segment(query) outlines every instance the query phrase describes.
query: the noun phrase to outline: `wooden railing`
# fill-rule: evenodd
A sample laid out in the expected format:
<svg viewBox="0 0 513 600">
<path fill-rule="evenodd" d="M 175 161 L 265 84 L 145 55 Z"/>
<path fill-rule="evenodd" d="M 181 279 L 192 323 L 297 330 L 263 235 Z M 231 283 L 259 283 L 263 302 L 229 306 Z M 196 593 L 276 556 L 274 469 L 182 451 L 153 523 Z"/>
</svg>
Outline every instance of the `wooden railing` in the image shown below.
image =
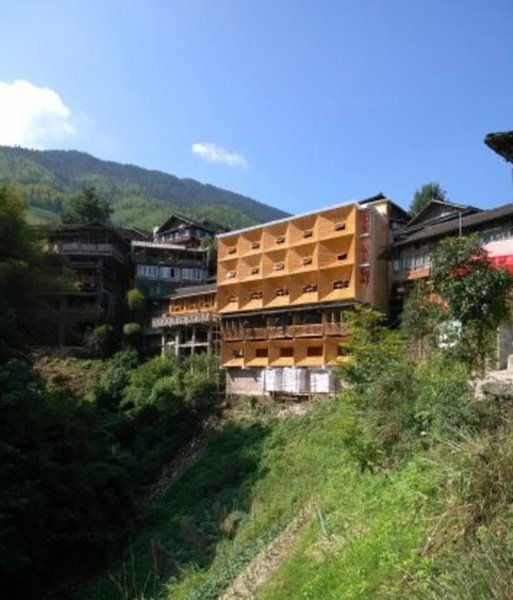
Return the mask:
<svg viewBox="0 0 513 600">
<path fill-rule="evenodd" d="M 342 336 L 347 334 L 347 328 L 346 323 L 332 322 L 323 324 L 314 324 L 292 325 L 265 327 L 249 327 L 224 330 L 222 336 L 224 341 L 269 339 L 280 339 L 298 337 L 298 338 L 307 337 Z"/>
</svg>

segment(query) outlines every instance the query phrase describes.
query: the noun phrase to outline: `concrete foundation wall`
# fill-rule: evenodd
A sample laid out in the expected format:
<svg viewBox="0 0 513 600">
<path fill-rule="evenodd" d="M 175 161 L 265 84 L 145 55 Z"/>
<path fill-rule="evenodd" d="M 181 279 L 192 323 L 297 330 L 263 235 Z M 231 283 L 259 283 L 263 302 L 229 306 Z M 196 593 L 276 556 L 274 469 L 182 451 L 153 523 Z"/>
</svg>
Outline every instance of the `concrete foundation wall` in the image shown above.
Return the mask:
<svg viewBox="0 0 513 600">
<path fill-rule="evenodd" d="M 249 368 L 245 369 L 239 368 L 228 368 L 226 371 L 227 393 L 233 396 L 241 396 L 245 395 L 258 396 L 273 394 L 310 395 L 335 394 L 339 389 L 339 384 L 332 368 Z"/>
<path fill-rule="evenodd" d="M 262 387 L 262 373 L 263 369 L 254 368 L 250 369 L 239 369 L 231 368 L 226 370 L 226 383 L 227 393 L 230 395 L 253 395 L 257 396 L 265 394 Z"/>
</svg>

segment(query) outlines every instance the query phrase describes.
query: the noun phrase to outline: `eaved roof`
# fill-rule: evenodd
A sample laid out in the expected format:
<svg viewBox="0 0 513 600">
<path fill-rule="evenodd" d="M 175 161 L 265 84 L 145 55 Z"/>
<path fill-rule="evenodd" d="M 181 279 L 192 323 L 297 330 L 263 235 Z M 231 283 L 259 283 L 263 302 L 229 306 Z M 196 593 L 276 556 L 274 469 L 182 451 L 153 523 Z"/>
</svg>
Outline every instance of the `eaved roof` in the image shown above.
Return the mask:
<svg viewBox="0 0 513 600">
<path fill-rule="evenodd" d="M 491 133 L 487 135 L 484 140 L 485 144 L 508 161 L 513 163 L 513 131 Z"/>
<path fill-rule="evenodd" d="M 157 234 L 165 232 L 168 230 L 168 224 L 174 219 L 176 219 L 183 222 L 184 224 L 194 226 L 206 230 L 211 231 L 214 233 L 218 231 L 226 231 L 227 228 L 219 224 L 212 221 L 206 220 L 198 221 L 174 212 L 166 220 L 156 231 Z"/>
<path fill-rule="evenodd" d="M 430 220 L 425 218 L 434 207 L 439 207 L 451 209 L 452 213 L 446 217 L 452 218 L 459 213 L 475 213 L 480 212 L 483 210 L 469 205 L 459 204 L 437 198 L 433 198 L 426 206 L 410 219 L 408 223 L 404 226 L 407 229 L 423 223 Z M 443 220 L 444 217 L 437 217 Z"/>
<path fill-rule="evenodd" d="M 173 293 L 168 296 L 170 299 L 182 297 L 187 296 L 191 296 L 204 294 L 209 293 L 215 293 L 217 289 L 217 283 L 213 283 L 177 288 Z"/>
<path fill-rule="evenodd" d="M 359 201 L 358 204 L 363 205 L 369 204 L 375 202 L 385 200 L 389 202 L 392 208 L 406 220 L 410 220 L 411 216 L 407 211 L 397 204 L 388 198 L 382 193 L 376 195 Z"/>
<path fill-rule="evenodd" d="M 405 237 L 400 237 L 394 242 L 394 246 L 402 246 L 410 243 L 428 239 L 441 237 L 453 233 L 459 232 L 460 226 L 462 231 L 471 230 L 479 226 L 498 219 L 509 216 L 513 217 L 513 202 L 503 206 L 462 217 L 461 220 L 456 218 L 449 221 L 445 221 L 426 226 L 421 229 L 415 230 L 409 234 L 405 231 L 398 233 L 403 233 Z"/>
</svg>

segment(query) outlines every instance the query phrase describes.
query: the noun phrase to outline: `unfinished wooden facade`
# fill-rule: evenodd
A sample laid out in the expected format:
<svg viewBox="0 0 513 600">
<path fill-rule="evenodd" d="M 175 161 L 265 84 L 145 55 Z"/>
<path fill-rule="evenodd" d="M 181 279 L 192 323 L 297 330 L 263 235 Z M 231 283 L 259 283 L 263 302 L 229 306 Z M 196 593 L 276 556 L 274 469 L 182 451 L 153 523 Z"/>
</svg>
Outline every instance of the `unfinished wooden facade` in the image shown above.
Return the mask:
<svg viewBox="0 0 513 600">
<path fill-rule="evenodd" d="M 269 391 L 266 381 L 268 369 L 307 369 L 297 373 L 298 381 L 303 377 L 305 394 L 310 392 L 308 378 L 312 369 L 328 369 L 342 359 L 341 345 L 346 335 L 344 313 L 357 303 L 369 303 L 387 312 L 389 263 L 383 255 L 390 242 L 388 213 L 390 201 L 381 197 L 374 202 L 348 204 L 218 236 L 218 294 L 217 301 L 222 330 L 221 365 L 228 370 L 228 381 L 232 393 L 256 393 Z M 293 376 L 288 370 L 280 375 Z M 247 369 L 259 369 L 248 374 Z"/>
<path fill-rule="evenodd" d="M 162 354 L 171 353 L 178 357 L 184 357 L 203 352 L 216 355 L 219 351 L 219 322 L 216 299 L 216 284 L 208 284 L 179 289 L 170 297 L 167 313 L 152 319 L 152 331 L 160 333 L 160 346 Z"/>
</svg>

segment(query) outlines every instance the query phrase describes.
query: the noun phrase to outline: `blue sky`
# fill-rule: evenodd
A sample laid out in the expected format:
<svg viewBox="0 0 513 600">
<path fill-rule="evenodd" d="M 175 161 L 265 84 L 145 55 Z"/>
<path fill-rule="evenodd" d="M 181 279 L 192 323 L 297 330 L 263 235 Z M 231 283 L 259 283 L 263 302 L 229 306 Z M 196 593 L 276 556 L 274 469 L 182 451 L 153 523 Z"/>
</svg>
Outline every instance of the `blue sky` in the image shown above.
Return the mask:
<svg viewBox="0 0 513 600">
<path fill-rule="evenodd" d="M 105 159 L 131 163 L 214 184 L 295 213 L 384 192 L 406 208 L 419 185 L 438 180 L 452 201 L 490 207 L 513 201 L 512 174 L 506 163 L 483 144 L 485 133 L 513 129 L 513 2 L 507 0 L 157 0 L 19 0 L 3 4 L 0 21 L 0 143 L 42 148 L 69 148 L 85 151 Z"/>
</svg>

